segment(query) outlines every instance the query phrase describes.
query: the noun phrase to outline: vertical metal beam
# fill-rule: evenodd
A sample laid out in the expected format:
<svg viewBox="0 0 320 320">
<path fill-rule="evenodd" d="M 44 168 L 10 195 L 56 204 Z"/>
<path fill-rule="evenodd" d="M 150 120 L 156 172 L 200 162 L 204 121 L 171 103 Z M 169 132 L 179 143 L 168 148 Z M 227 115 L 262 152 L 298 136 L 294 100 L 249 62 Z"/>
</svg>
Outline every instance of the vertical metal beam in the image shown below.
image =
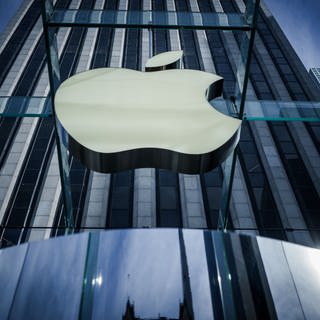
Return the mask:
<svg viewBox="0 0 320 320">
<path fill-rule="evenodd" d="M 42 0 L 42 12 L 43 30 L 44 34 L 47 57 L 48 70 L 50 87 L 51 91 L 50 96 L 54 121 L 54 125 L 57 149 L 60 176 L 62 193 L 64 203 L 65 221 L 66 232 L 69 233 L 74 228 L 72 202 L 70 180 L 70 168 L 68 159 L 69 159 L 68 153 L 66 145 L 67 145 L 66 137 L 63 130 L 56 117 L 54 101 L 55 93 L 60 84 L 60 69 L 58 52 L 56 35 L 57 29 L 55 28 L 50 28 L 47 23 L 49 20 L 53 12 L 53 4 L 52 0 Z"/>
<path fill-rule="evenodd" d="M 221 202 L 219 212 L 218 225 L 218 229 L 226 231 L 227 227 L 229 218 L 229 209 L 231 197 L 233 181 L 235 170 L 237 155 L 237 146 L 233 152 L 224 163 L 223 174 L 224 175 L 223 180 L 222 189 Z"/>
<path fill-rule="evenodd" d="M 241 77 L 243 82 L 242 84 L 242 88 L 239 88 L 240 92 L 236 92 L 235 95 L 236 99 L 236 103 L 238 102 L 238 98 L 240 98 L 239 111 L 238 118 L 243 119 L 245 105 L 246 93 L 248 84 L 249 76 L 249 72 L 252 54 L 254 42 L 256 27 L 256 23 L 258 15 L 258 11 L 260 3 L 260 0 L 248 0 L 246 6 L 247 6 L 245 14 L 247 21 L 251 26 L 249 33 L 248 31 L 249 37 L 246 32 L 244 34 L 240 50 L 240 60 L 237 72 L 237 76 Z M 245 65 L 244 75 L 239 74 L 243 66 Z"/>
<path fill-rule="evenodd" d="M 247 22 L 250 26 L 250 31 L 244 32 L 240 50 L 239 63 L 237 67 L 236 81 L 235 102 L 236 109 L 238 110 L 238 118 L 243 119 L 245 108 L 246 93 L 249 79 L 249 72 L 255 36 L 256 24 L 260 2 L 260 0 L 246 0 L 246 8 L 245 15 Z M 226 230 L 229 218 L 229 208 L 236 163 L 237 153 L 237 147 L 231 156 L 226 161 L 223 169 L 224 177 L 222 189 L 222 196 L 219 214 L 218 229 Z"/>
</svg>

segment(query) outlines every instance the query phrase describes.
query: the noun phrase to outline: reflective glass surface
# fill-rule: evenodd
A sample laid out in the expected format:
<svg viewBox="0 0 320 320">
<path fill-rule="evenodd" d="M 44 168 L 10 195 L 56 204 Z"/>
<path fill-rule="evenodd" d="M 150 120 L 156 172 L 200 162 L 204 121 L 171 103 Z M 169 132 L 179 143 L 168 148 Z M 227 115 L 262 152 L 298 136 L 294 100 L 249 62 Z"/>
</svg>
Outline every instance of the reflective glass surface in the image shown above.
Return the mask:
<svg viewBox="0 0 320 320">
<path fill-rule="evenodd" d="M 211 299 L 210 285 L 209 278 L 207 258 L 207 254 L 205 248 L 203 235 L 199 236 L 199 232 L 192 230 L 185 230 L 183 231 L 186 250 L 186 254 L 188 261 L 188 268 L 190 279 L 190 284 L 192 295 L 193 307 L 194 313 L 198 319 L 213 319 L 213 309 L 214 303 Z"/>
<path fill-rule="evenodd" d="M 319 305 L 320 297 L 320 251 L 316 249 L 299 246 L 288 243 L 283 243 L 284 252 L 287 260 L 296 289 L 300 299 L 301 308 L 306 319 L 319 319 L 320 315 Z"/>
<path fill-rule="evenodd" d="M 254 6 L 258 6 L 260 4 L 260 0 L 245 0 L 246 8 L 246 12 L 245 12 L 248 23 L 252 23 L 253 21 L 255 10 L 256 7 Z"/>
<path fill-rule="evenodd" d="M 99 319 L 105 318 L 112 319 L 247 319 L 251 318 L 262 319 L 298 319 L 302 318 L 319 319 L 320 313 L 318 306 L 320 297 L 319 266 L 320 251 L 280 241 L 244 235 L 198 230 L 164 229 L 133 229 L 77 234 L 0 250 L 0 289 L 5 295 L 0 301 L 1 316 L 10 319 Z"/>
<path fill-rule="evenodd" d="M 244 118 L 249 121 L 257 121 L 261 120 L 266 121 L 302 121 L 311 122 L 320 121 L 320 102 L 316 101 L 290 101 L 268 100 L 246 100 Z M 47 117 L 52 116 L 51 100 L 47 97 L 25 96 L 0 96 L 0 116 L 5 117 Z M 218 110 L 226 114 L 233 116 L 237 116 L 236 111 L 231 101 L 227 99 L 218 98 L 211 101 L 211 104 Z"/>
<path fill-rule="evenodd" d="M 78 317 L 86 255 L 88 234 L 82 234 L 75 237 L 61 237 L 46 241 L 30 243 L 28 249 L 10 312 L 10 319 L 74 319 Z M 13 248 L 4 250 L 15 250 Z M 12 264 L 15 259 L 13 257 Z"/>
<path fill-rule="evenodd" d="M 249 74 L 248 71 L 249 64 L 248 63 L 251 54 L 250 39 L 252 36 L 252 34 L 248 32 L 249 33 L 242 33 L 241 38 L 238 42 L 240 49 L 239 55 L 237 58 L 236 76 L 235 95 L 234 93 L 235 99 L 235 103 L 240 113 L 241 106 L 245 97 L 246 92 L 245 83 L 248 79 Z M 252 41 L 251 44 L 252 46 Z"/>
<path fill-rule="evenodd" d="M 18 247 L 10 249 L 4 250 L 0 250 L 0 289 L 2 293 L 0 304 L 0 312 L 1 318 L 6 319 L 8 318 L 10 311 L 10 307 L 13 301 L 17 288 L 21 271 L 22 270 L 28 246 L 25 244 Z"/>
<path fill-rule="evenodd" d="M 5 117 L 47 117 L 52 115 L 51 102 L 49 98 L 45 97 L 23 96 L 0 96 L 0 116 Z"/>
<path fill-rule="evenodd" d="M 170 230 L 160 230 L 156 233 L 151 230 L 143 231 L 143 240 L 141 230 L 124 231 L 100 233 L 100 243 L 97 264 L 93 286 L 94 298 L 92 319 L 102 319 L 106 313 L 112 319 L 120 319 L 126 312 L 127 302 L 134 307 L 135 314 L 142 318 L 155 318 L 159 315 L 169 318 L 179 318 L 179 305 L 183 300 L 183 291 L 181 279 L 181 263 L 178 233 Z M 158 241 L 160 235 L 162 242 Z M 143 256 L 139 255 L 143 251 Z"/>
<path fill-rule="evenodd" d="M 245 119 L 252 121 L 258 120 L 273 121 L 306 121 L 311 122 L 320 120 L 320 102 L 296 101 L 272 101 L 264 100 L 252 101 L 248 100 L 250 101 L 246 101 L 245 108 Z"/>
<path fill-rule="evenodd" d="M 246 100 L 244 114 L 244 119 L 250 121 L 294 121 L 315 122 L 320 121 L 320 102 L 313 101 L 290 101 L 268 100 Z M 237 115 L 230 100 L 222 99 L 216 99 L 211 101 L 211 103 L 215 108 L 224 113 L 235 116 Z"/>
<path fill-rule="evenodd" d="M 290 269 L 288 265 L 281 241 L 258 237 L 257 239 L 263 263 L 270 285 L 271 292 L 277 313 L 280 319 L 300 319 L 304 318 L 303 312 L 300 306 L 299 297 L 296 291 L 294 282 L 290 274 Z"/>
<path fill-rule="evenodd" d="M 135 27 L 144 28 L 164 28 L 168 29 L 173 28 L 195 28 L 199 29 L 203 28 L 226 29 L 241 29 L 248 30 L 249 26 L 246 21 L 244 15 L 240 14 L 211 13 L 207 12 L 203 13 L 195 12 L 145 11 L 107 10 L 54 10 L 54 11 L 48 22 L 48 26 L 61 25 L 67 26 L 70 25 L 83 25 L 88 26 L 93 25 L 127 28 Z"/>
</svg>

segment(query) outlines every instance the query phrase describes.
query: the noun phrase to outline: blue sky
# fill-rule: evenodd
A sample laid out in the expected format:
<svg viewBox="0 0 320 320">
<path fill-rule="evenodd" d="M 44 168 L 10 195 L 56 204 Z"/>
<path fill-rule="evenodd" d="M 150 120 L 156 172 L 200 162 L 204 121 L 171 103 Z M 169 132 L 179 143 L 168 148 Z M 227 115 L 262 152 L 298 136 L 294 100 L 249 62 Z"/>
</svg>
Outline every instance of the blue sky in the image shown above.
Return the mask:
<svg viewBox="0 0 320 320">
<path fill-rule="evenodd" d="M 22 0 L 0 0 L 0 32 L 2 32 L 7 24 L 10 20 L 13 15 L 19 7 L 20 3 L 22 3 Z"/>
<path fill-rule="evenodd" d="M 320 0 L 264 0 L 282 28 L 307 69 L 311 67 L 320 67 Z M 0 33 L 4 29 L 6 25 L 23 0 L 0 0 Z"/>
<path fill-rule="evenodd" d="M 305 66 L 308 70 L 312 67 L 320 67 L 320 0 L 263 0 L 267 5 L 277 20 L 292 45 Z"/>
</svg>

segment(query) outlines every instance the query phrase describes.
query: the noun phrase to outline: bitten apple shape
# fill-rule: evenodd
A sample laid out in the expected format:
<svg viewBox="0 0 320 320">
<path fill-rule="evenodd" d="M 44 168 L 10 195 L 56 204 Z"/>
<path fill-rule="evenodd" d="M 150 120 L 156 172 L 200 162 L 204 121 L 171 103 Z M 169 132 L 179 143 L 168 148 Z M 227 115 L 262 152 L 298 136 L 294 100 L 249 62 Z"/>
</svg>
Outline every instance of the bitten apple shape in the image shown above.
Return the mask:
<svg viewBox="0 0 320 320">
<path fill-rule="evenodd" d="M 218 112 L 207 101 L 221 94 L 223 79 L 217 75 L 195 70 L 169 70 L 153 72 L 143 72 L 118 68 L 102 68 L 92 70 L 75 75 L 61 84 L 55 96 L 56 115 L 65 133 L 67 146 L 72 154 L 90 169 L 101 172 L 114 172 L 127 169 L 149 167 L 162 168 L 192 174 L 209 171 L 225 160 L 236 145 L 239 139 L 241 121 Z"/>
</svg>

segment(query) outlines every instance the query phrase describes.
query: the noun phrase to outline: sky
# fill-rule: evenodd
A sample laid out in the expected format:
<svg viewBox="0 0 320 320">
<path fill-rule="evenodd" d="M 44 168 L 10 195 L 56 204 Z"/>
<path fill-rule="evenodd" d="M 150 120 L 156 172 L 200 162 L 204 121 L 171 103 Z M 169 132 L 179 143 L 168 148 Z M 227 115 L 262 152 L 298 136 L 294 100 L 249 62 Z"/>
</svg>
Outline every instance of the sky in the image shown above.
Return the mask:
<svg viewBox="0 0 320 320">
<path fill-rule="evenodd" d="M 5 28 L 7 24 L 10 20 L 16 11 L 19 7 L 23 0 L 0 0 L 0 32 L 2 32 Z"/>
<path fill-rule="evenodd" d="M 307 69 L 311 67 L 320 67 L 320 0 L 264 0 L 272 13 L 277 20 L 286 35 L 300 58 Z M 2 32 L 10 19 L 23 0 L 0 0 L 0 32 Z"/>
<path fill-rule="evenodd" d="M 279 24 L 308 71 L 311 67 L 320 67 L 320 0 L 264 0 L 265 4 L 267 5 Z"/>
</svg>

